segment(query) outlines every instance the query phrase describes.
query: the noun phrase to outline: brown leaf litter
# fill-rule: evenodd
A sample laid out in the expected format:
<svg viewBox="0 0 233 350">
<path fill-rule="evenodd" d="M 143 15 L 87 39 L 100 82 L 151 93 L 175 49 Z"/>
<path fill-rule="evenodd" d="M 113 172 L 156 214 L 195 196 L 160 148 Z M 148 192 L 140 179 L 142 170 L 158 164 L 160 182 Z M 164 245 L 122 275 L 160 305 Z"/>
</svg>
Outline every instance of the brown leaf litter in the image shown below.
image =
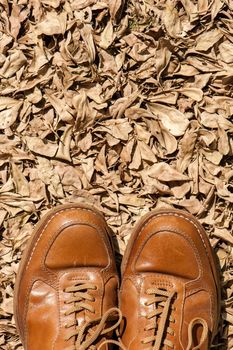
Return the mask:
<svg viewBox="0 0 233 350">
<path fill-rule="evenodd" d="M 186 210 L 195 215 L 206 228 L 221 265 L 222 304 L 221 319 L 214 349 L 233 349 L 233 271 L 232 267 L 233 239 L 232 232 L 233 180 L 233 89 L 233 19 L 231 2 L 219 0 L 165 0 L 100 0 L 27 0 L 13 1 L 0 0 L 0 221 L 1 225 L 0 248 L 0 349 L 22 349 L 15 327 L 12 304 L 14 282 L 22 252 L 35 224 L 46 211 L 58 204 L 81 201 L 96 205 L 105 215 L 119 242 L 115 249 L 123 253 L 135 222 L 152 208 L 174 207 Z"/>
</svg>

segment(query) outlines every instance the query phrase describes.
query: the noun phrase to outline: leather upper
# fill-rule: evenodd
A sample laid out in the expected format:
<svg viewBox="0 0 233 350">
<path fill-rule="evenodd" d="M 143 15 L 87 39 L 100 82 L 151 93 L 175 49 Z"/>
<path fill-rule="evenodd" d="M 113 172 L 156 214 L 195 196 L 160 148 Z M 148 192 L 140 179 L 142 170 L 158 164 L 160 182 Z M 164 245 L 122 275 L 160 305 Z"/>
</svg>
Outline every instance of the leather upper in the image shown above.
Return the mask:
<svg viewBox="0 0 233 350">
<path fill-rule="evenodd" d="M 163 296 L 163 303 L 155 301 L 160 298 L 159 294 L 167 293 L 173 296 L 169 302 L 169 310 L 167 320 L 163 330 L 161 349 L 170 349 L 169 344 L 173 344 L 175 349 L 188 349 L 188 330 L 194 319 L 202 319 L 208 326 L 209 337 L 201 346 L 201 350 L 208 349 L 209 343 L 217 331 L 219 308 L 219 293 L 217 269 L 212 250 L 204 230 L 191 215 L 176 210 L 164 211 L 152 212 L 140 222 L 133 232 L 124 257 L 122 269 L 122 283 L 120 291 L 120 306 L 125 320 L 125 324 L 122 330 L 122 341 L 128 350 L 152 349 L 156 340 L 143 344 L 144 339 L 156 337 L 165 307 L 168 298 Z M 192 330 L 193 348 L 199 343 L 204 328 L 198 321 Z M 158 315 L 149 319 L 147 317 L 156 313 L 157 311 Z M 155 302 L 150 302 L 154 297 Z M 148 293 L 155 293 L 154 296 Z"/>
<path fill-rule="evenodd" d="M 66 340 L 68 332 L 71 332 L 74 327 L 67 329 L 67 324 L 77 323 L 81 325 L 90 320 L 101 317 L 106 310 L 117 305 L 117 296 L 118 280 L 111 240 L 111 235 L 101 214 L 90 208 L 74 205 L 66 205 L 55 209 L 42 220 L 36 228 L 22 259 L 15 289 L 15 318 L 25 350 L 63 350 L 70 346 L 74 345 L 75 337 Z M 89 292 L 92 300 L 86 301 L 95 312 L 84 309 L 78 312 L 68 313 L 73 304 L 69 302 L 74 293 L 67 293 L 67 289 L 81 283 L 91 283 L 96 287 Z"/>
</svg>

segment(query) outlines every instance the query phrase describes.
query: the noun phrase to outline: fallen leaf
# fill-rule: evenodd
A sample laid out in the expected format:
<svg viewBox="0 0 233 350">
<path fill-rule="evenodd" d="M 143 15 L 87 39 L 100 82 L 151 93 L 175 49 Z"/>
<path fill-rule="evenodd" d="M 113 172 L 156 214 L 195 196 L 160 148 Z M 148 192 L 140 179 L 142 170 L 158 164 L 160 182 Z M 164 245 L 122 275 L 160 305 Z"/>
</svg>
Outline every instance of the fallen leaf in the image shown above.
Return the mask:
<svg viewBox="0 0 233 350">
<path fill-rule="evenodd" d="M 162 105 L 163 104 L 154 103 L 152 104 L 148 104 L 148 107 L 150 111 L 155 115 L 153 116 L 157 116 L 166 129 L 173 135 L 176 136 L 180 136 L 184 134 L 186 129 L 187 129 L 189 122 L 188 118 L 182 113 L 178 110 L 177 109 Z"/>
<path fill-rule="evenodd" d="M 50 11 L 52 12 L 47 12 L 45 17 L 43 21 L 38 24 L 37 29 L 40 34 L 44 34 L 50 36 L 58 34 L 64 34 L 66 30 L 67 20 L 67 18 L 66 13 L 63 12 L 58 15 L 55 11 Z"/>
<path fill-rule="evenodd" d="M 27 60 L 26 56 L 24 55 L 22 51 L 15 51 L 9 55 L 5 61 L 4 65 L 1 67 L 0 72 L 0 76 L 2 76 L 5 78 L 10 78 L 18 72 L 20 68 L 24 66 L 26 64 Z"/>
<path fill-rule="evenodd" d="M 44 141 L 37 137 L 31 137 L 27 136 L 25 139 L 27 146 L 31 151 L 36 153 L 37 154 L 42 155 L 48 157 L 54 157 L 57 151 L 58 147 L 58 145 L 48 141 Z"/>
<path fill-rule="evenodd" d="M 170 36 L 175 38 L 181 36 L 182 32 L 181 22 L 180 21 L 179 14 L 175 6 L 176 4 L 174 1 L 168 0 L 166 3 L 165 11 L 163 13 L 163 21 L 167 31 L 168 32 Z"/>
<path fill-rule="evenodd" d="M 223 34 L 219 29 L 212 29 L 214 30 L 206 31 L 198 37 L 197 42 L 197 44 L 195 48 L 198 51 L 206 51 L 208 50 L 222 38 Z"/>
<path fill-rule="evenodd" d="M 101 33 L 99 45 L 101 48 L 106 49 L 113 43 L 114 39 L 114 35 L 113 26 L 111 21 L 110 20 L 102 33 Z"/>
<path fill-rule="evenodd" d="M 15 122 L 19 114 L 19 111 L 22 105 L 22 101 L 18 101 L 11 98 L 6 98 L 2 97 L 1 99 L 0 97 L 0 129 L 5 129 L 11 127 Z"/>
<path fill-rule="evenodd" d="M 147 177 L 154 178 L 162 182 L 182 181 L 189 181 L 189 180 L 188 176 L 184 175 L 166 163 L 157 163 L 150 167 L 151 168 L 146 169 L 141 172 L 143 177 Z"/>
</svg>

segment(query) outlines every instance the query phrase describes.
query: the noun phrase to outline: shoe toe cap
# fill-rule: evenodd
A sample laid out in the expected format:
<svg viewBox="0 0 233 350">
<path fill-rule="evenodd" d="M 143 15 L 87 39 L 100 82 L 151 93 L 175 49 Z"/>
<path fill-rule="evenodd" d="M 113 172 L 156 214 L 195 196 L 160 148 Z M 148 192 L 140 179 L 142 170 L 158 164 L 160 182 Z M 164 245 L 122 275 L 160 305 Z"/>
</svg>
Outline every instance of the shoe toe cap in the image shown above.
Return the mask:
<svg viewBox="0 0 233 350">
<path fill-rule="evenodd" d="M 143 226 L 138 236 L 137 252 L 135 262 L 135 269 L 139 272 L 155 272 L 187 279 L 195 279 L 201 274 L 202 267 L 206 260 L 207 252 L 205 249 L 205 243 L 202 236 L 201 228 L 190 218 L 178 212 L 163 213 L 152 216 Z"/>
<path fill-rule="evenodd" d="M 103 238 L 96 228 L 88 224 L 80 224 L 74 223 L 61 230 L 55 237 L 50 247 L 49 247 L 45 262 L 46 267 L 53 269 L 60 269 L 76 267 L 106 267 L 109 262 L 108 251 Z"/>
<path fill-rule="evenodd" d="M 135 265 L 135 269 L 139 272 L 155 272 L 184 278 L 193 279 L 197 278 L 199 274 L 198 261 L 195 251 L 190 243 L 187 239 L 176 233 L 167 231 L 166 231 L 156 233 L 150 237 L 142 248 Z"/>
</svg>

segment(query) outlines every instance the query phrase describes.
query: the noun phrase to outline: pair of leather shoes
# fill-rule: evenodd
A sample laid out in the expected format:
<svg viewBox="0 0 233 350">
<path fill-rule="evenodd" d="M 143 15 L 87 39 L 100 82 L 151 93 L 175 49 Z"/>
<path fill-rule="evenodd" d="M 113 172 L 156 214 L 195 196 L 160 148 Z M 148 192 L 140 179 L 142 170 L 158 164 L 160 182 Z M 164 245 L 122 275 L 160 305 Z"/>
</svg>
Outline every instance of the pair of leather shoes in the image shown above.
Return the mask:
<svg viewBox="0 0 233 350">
<path fill-rule="evenodd" d="M 157 350 L 162 349 L 207 350 L 217 331 L 219 312 L 219 279 L 214 255 L 204 230 L 197 220 L 187 213 L 175 210 L 152 211 L 141 220 L 132 234 L 122 262 L 121 288 L 118 295 L 119 279 L 115 263 L 111 233 L 102 215 L 95 209 L 81 205 L 67 205 L 58 207 L 51 211 L 39 222 L 23 255 L 16 281 L 14 304 L 16 324 L 25 350 L 62 350 L 67 349 L 76 350 L 97 349 L 106 350 L 117 344 L 119 348 L 131 350 Z M 114 340 L 114 329 L 119 326 L 118 340 Z"/>
</svg>

